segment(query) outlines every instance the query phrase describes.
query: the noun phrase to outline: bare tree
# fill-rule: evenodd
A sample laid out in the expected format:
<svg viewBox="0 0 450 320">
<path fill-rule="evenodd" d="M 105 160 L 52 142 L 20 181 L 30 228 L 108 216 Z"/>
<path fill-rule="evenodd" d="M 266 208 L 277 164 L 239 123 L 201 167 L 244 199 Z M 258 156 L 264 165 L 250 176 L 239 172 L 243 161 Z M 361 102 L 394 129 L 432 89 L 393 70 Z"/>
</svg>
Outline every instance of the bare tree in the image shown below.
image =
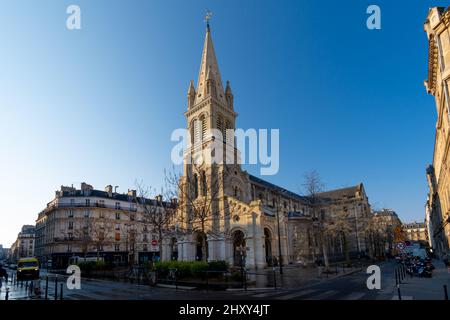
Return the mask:
<svg viewBox="0 0 450 320">
<path fill-rule="evenodd" d="M 221 233 L 219 219 L 223 219 L 230 214 L 228 208 L 219 208 L 219 200 L 222 195 L 224 183 L 228 176 L 230 169 L 229 165 L 218 165 L 214 164 L 206 166 L 195 164 L 191 164 L 187 174 L 182 175 L 174 170 L 166 173 L 166 183 L 170 186 L 167 190 L 177 190 L 179 195 L 178 203 L 177 207 L 178 211 L 177 221 L 181 223 L 177 232 L 183 232 L 186 234 L 199 233 L 201 237 L 201 244 L 202 260 L 207 262 L 207 236 L 215 237 Z"/>
<path fill-rule="evenodd" d="M 79 226 L 75 226 L 73 230 L 68 231 L 72 231 L 72 235 L 68 237 L 68 240 L 76 242 L 80 245 L 82 254 L 85 259 L 89 252 L 91 247 L 95 247 L 97 252 L 97 262 L 100 257 L 100 253 L 105 245 L 112 243 L 112 234 L 113 228 L 111 223 L 100 220 L 90 217 L 84 217 L 80 223 Z"/>
<path fill-rule="evenodd" d="M 330 268 L 329 267 L 329 261 L 326 242 L 325 225 L 325 213 L 323 207 L 323 200 L 319 197 L 319 193 L 323 191 L 324 186 L 321 180 L 320 176 L 316 170 L 312 170 L 304 175 L 304 181 L 303 186 L 306 193 L 308 197 L 312 212 L 312 217 L 316 224 L 317 232 L 323 256 L 324 262 L 326 269 Z"/>
<path fill-rule="evenodd" d="M 322 222 L 322 229 L 325 236 L 331 237 L 335 239 L 339 239 L 342 243 L 343 251 L 345 259 L 348 265 L 350 263 L 349 246 L 348 240 L 349 236 L 352 232 L 351 219 L 350 215 L 348 211 L 339 211 L 325 216 Z"/>
<path fill-rule="evenodd" d="M 151 188 L 141 183 L 137 183 L 137 188 L 138 196 L 135 200 L 137 205 L 142 208 L 143 212 L 142 217 L 142 223 L 150 226 L 151 230 L 158 235 L 158 241 L 160 256 L 163 254 L 163 241 L 172 236 L 175 235 L 176 229 L 177 200 L 172 191 L 167 189 L 166 190 L 162 189 L 160 194 L 156 196 L 154 200 L 151 197 Z M 170 201 L 164 201 L 164 195 Z"/>
<path fill-rule="evenodd" d="M 97 262 L 100 258 L 100 252 L 103 251 L 103 247 L 112 243 L 113 241 L 113 225 L 109 222 L 92 220 L 90 224 L 90 228 L 91 238 L 92 242 L 96 249 L 97 253 Z"/>
</svg>

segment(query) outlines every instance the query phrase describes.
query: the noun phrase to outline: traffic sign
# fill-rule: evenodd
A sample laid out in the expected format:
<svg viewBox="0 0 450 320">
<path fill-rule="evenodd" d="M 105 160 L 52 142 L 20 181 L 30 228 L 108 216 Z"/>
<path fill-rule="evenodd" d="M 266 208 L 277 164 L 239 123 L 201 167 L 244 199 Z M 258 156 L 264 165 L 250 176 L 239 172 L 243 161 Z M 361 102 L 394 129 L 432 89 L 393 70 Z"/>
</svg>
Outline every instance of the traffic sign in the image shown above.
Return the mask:
<svg viewBox="0 0 450 320">
<path fill-rule="evenodd" d="M 155 246 L 158 244 L 158 241 L 156 240 L 152 240 L 151 243 L 154 247 Z"/>
<path fill-rule="evenodd" d="M 405 246 L 406 245 L 402 242 L 398 242 L 396 245 L 397 249 L 401 250 L 402 251 L 404 250 Z"/>
</svg>

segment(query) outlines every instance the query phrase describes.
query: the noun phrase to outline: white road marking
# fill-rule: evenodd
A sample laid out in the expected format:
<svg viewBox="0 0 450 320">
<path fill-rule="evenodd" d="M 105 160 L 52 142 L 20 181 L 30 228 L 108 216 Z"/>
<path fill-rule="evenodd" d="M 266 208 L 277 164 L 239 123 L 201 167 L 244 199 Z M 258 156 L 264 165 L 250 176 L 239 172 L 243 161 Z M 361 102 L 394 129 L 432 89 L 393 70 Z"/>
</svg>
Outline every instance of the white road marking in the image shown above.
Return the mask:
<svg viewBox="0 0 450 320">
<path fill-rule="evenodd" d="M 358 300 L 363 297 L 366 293 L 364 292 L 356 292 L 352 293 L 344 297 L 342 300 Z"/>
<path fill-rule="evenodd" d="M 316 291 L 315 289 L 307 289 L 309 290 L 305 290 L 297 292 L 296 292 L 286 295 L 279 297 L 277 297 L 274 299 L 287 300 L 295 298 L 312 293 Z"/>
</svg>

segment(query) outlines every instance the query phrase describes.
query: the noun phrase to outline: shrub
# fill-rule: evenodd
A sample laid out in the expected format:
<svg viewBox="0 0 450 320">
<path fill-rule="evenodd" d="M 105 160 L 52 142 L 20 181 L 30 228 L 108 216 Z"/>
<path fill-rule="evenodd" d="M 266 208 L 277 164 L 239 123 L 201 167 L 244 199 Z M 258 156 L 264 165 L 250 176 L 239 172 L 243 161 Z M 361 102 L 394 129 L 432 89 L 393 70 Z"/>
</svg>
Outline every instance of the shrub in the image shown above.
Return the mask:
<svg viewBox="0 0 450 320">
<path fill-rule="evenodd" d="M 208 270 L 211 271 L 219 271 L 224 272 L 228 271 L 229 267 L 228 263 L 225 261 L 221 260 L 218 260 L 214 261 L 210 261 L 208 264 Z"/>
</svg>

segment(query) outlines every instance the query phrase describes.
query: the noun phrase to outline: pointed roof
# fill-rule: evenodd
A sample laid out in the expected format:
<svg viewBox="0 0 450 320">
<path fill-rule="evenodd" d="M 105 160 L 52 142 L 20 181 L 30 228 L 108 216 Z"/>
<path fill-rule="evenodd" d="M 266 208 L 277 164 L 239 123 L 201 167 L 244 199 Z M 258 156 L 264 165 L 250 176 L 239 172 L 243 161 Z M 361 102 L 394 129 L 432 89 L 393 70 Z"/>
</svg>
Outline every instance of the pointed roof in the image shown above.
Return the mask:
<svg viewBox="0 0 450 320">
<path fill-rule="evenodd" d="M 206 30 L 206 34 L 204 44 L 201 63 L 197 85 L 197 93 L 195 103 L 196 104 L 209 97 L 211 93 L 207 94 L 206 87 L 206 80 L 212 80 L 216 88 L 217 99 L 222 103 L 226 104 L 225 96 L 220 73 L 210 31 L 209 24 Z"/>
<path fill-rule="evenodd" d="M 195 90 L 193 80 L 191 80 L 190 83 L 188 91 L 188 95 L 192 95 L 191 94 L 195 95 Z"/>
</svg>

